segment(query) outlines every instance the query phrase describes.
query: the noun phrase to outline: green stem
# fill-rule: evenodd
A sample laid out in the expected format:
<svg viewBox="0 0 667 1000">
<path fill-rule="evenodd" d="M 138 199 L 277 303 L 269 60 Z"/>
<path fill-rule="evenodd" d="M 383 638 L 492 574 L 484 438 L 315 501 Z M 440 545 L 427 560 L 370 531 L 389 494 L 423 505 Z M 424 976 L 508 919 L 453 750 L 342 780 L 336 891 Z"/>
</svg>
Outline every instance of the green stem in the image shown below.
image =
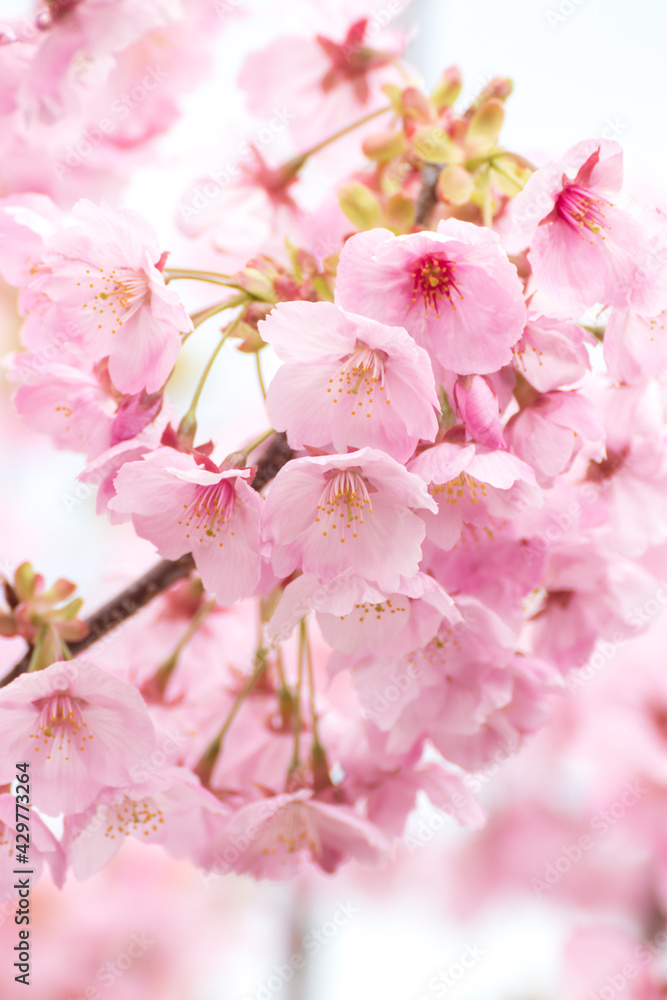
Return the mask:
<svg viewBox="0 0 667 1000">
<path fill-rule="evenodd" d="M 516 187 L 518 193 L 523 189 L 523 185 L 502 166 L 495 159 L 490 162 L 490 167 Z"/>
<path fill-rule="evenodd" d="M 222 347 L 241 320 L 241 313 L 231 321 L 211 355 L 201 376 L 189 408 L 183 419 L 182 423 L 191 423 L 195 421 L 196 415 L 196 411 L 199 401 L 202 392 L 213 365 Z"/>
<path fill-rule="evenodd" d="M 487 165 L 486 171 L 485 184 L 483 194 L 483 224 L 488 228 L 492 228 L 493 222 L 493 213 L 492 194 L 490 182 L 489 169 Z"/>
<path fill-rule="evenodd" d="M 270 428 L 259 436 L 252 442 L 249 445 L 242 449 L 242 453 L 248 456 L 276 432 L 273 428 Z"/>
<path fill-rule="evenodd" d="M 184 333 L 181 338 L 181 345 L 185 343 L 196 329 L 209 319 L 225 310 L 244 305 L 252 300 L 245 294 L 240 294 L 225 301 L 191 314 L 190 317 L 193 323 L 193 330 Z"/>
<path fill-rule="evenodd" d="M 342 129 L 338 132 L 316 144 L 303 153 L 299 154 L 299 158 L 305 160 L 345 135 L 366 123 L 381 115 L 393 110 L 393 105 L 388 105 L 365 116 Z"/>
<path fill-rule="evenodd" d="M 220 273 L 183 269 L 166 269 L 164 273 L 165 283 L 168 283 L 173 280 L 195 280 L 224 285 L 230 287 L 237 287 L 232 281 L 232 276 Z"/>
<path fill-rule="evenodd" d="M 216 604 L 216 600 L 213 598 L 201 605 L 193 616 L 186 630 L 173 651 L 157 670 L 154 680 L 155 686 L 160 695 L 164 694 L 169 680 L 176 666 L 181 653 L 187 644 L 198 629 L 207 615 Z"/>
<path fill-rule="evenodd" d="M 208 787 L 213 769 L 220 753 L 226 735 L 240 707 L 261 676 L 266 666 L 266 650 L 262 646 L 256 651 L 255 666 L 252 673 L 237 695 L 231 708 L 217 736 L 209 745 L 195 769 L 195 773 L 200 777 L 202 785 Z"/>
<path fill-rule="evenodd" d="M 259 350 L 255 352 L 256 361 L 256 365 L 259 384 L 262 395 L 265 403 L 266 401 L 267 395 L 263 379 L 261 367 L 260 355 Z"/>
<path fill-rule="evenodd" d="M 250 300 L 246 294 L 241 294 L 194 313 L 190 317 L 195 328 L 197 328 L 213 316 L 227 309 L 234 308 L 245 304 Z"/>
<path fill-rule="evenodd" d="M 246 466 L 249 455 L 276 432 L 273 428 L 270 428 L 244 448 L 227 456 L 223 463 L 223 468 L 242 468 Z"/>
<path fill-rule="evenodd" d="M 315 692 L 314 675 L 311 649 L 309 639 L 307 632 L 306 622 L 305 618 L 302 620 L 307 667 L 309 690 L 309 698 L 312 723 L 313 741 L 315 745 L 320 745 L 318 726 L 315 702 Z"/>
<path fill-rule="evenodd" d="M 294 701 L 294 717 L 293 722 L 294 742 L 292 759 L 289 767 L 288 778 L 290 778 L 300 763 L 300 738 L 302 722 L 301 701 L 301 696 L 303 677 L 303 670 L 305 639 L 305 619 L 301 619 L 299 630 L 298 659 L 298 667 L 297 684 Z"/>
</svg>

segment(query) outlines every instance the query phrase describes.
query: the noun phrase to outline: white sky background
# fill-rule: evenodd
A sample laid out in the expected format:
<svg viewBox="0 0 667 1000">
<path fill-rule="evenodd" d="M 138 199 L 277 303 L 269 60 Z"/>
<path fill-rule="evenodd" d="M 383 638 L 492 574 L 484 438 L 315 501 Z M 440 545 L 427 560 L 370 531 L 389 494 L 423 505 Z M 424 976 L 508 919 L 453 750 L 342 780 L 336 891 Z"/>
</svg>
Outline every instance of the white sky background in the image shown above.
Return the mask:
<svg viewBox="0 0 667 1000">
<path fill-rule="evenodd" d="M 667 7 L 657 2 L 614 0 L 470 0 L 416 0 L 410 19 L 422 27 L 411 56 L 430 84 L 446 66 L 456 62 L 464 74 L 464 93 L 472 96 L 493 75 L 510 75 L 515 82 L 503 134 L 504 144 L 538 162 L 610 127 L 606 137 L 619 139 L 625 149 L 628 188 L 635 196 L 667 207 L 665 110 Z M 489 955 L 450 995 L 462 1000 L 563 1000 L 557 996 L 558 953 L 564 927 L 558 914 L 528 901 L 525 907 L 489 914 L 476 929 L 458 929 L 418 887 L 394 888 L 381 897 L 371 881 L 368 895 L 357 889 L 360 912 L 312 962 L 305 1000 L 368 1000 L 418 1000 L 437 996 L 427 988 L 428 978 L 449 965 L 465 945 L 476 938 L 487 943 Z M 15 553 L 12 539 L 6 539 L 0 554 L 10 563 L 45 552 L 39 566 L 50 578 L 63 574 L 79 581 L 92 606 L 101 576 L 107 581 L 125 572 L 139 550 L 150 565 L 153 547 L 130 542 L 130 529 L 104 530 L 89 499 L 72 514 L 61 502 L 81 464 L 78 457 L 54 452 L 45 443 L 39 462 L 15 484 L 17 510 L 23 506 L 35 527 L 35 551 Z M 192 114 L 164 144 L 172 159 L 170 172 L 147 170 L 129 188 L 124 204 L 144 211 L 163 235 L 173 233 L 169 217 L 184 186 L 196 174 L 191 156 L 183 153 L 204 135 L 214 142 L 213 108 L 220 119 L 231 112 L 243 129 L 242 103 L 229 87 L 242 52 L 258 47 L 277 32 L 276 17 L 286 29 L 297 27 L 289 1 L 253 0 L 252 8 L 266 11 L 263 26 L 240 18 L 230 25 L 216 80 L 186 102 Z M 269 975 L 272 963 L 284 961 L 279 929 L 292 890 L 249 884 L 243 892 L 269 914 L 269 931 L 256 936 L 211 990 L 210 998 L 236 1000 Z M 249 369 L 245 383 L 234 364 L 224 365 L 224 352 L 216 369 L 218 391 L 202 398 L 202 417 L 212 424 L 231 409 L 239 422 L 248 421 L 248 436 L 264 428 L 257 390 Z M 319 927 L 352 891 L 344 882 L 320 880 L 309 914 L 310 925 Z M 21 12 L 27 5 L 21 0 L 0 0 L 0 18 Z M 198 334 L 203 359 L 215 341 L 215 325 Z M 188 393 L 196 377 L 194 364 L 189 373 Z M 548 11 L 562 18 L 550 24 Z"/>
<path fill-rule="evenodd" d="M 545 0 L 459 0 L 417 0 L 414 10 L 418 24 L 427 25 L 414 45 L 413 60 L 430 82 L 436 80 L 441 66 L 457 63 L 464 74 L 466 91 L 475 89 L 475 84 L 495 75 L 509 75 L 516 86 L 508 105 L 503 141 L 510 148 L 539 158 L 563 151 L 581 139 L 598 137 L 611 122 L 622 126 L 618 137 L 608 131 L 607 138 L 616 138 L 625 147 L 627 187 L 636 196 L 667 204 L 665 106 L 667 76 L 664 45 L 667 29 L 667 7 L 653 0 Z"/>
</svg>

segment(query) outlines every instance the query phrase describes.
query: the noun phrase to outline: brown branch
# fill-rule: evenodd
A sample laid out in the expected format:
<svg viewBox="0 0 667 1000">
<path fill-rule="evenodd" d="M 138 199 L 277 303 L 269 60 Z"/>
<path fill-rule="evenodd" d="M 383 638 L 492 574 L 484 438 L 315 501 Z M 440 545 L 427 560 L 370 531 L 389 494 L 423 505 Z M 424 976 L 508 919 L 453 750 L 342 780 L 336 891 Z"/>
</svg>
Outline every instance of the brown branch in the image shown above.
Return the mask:
<svg viewBox="0 0 667 1000">
<path fill-rule="evenodd" d="M 436 185 L 442 166 L 434 164 L 424 164 L 421 173 L 421 187 L 415 204 L 415 224 L 422 227 L 428 226 L 434 209 L 437 203 Z"/>
<path fill-rule="evenodd" d="M 188 576 L 195 566 L 192 555 L 188 553 L 177 560 L 162 560 L 91 615 L 86 621 L 90 631 L 84 639 L 69 644 L 70 653 L 75 656 L 87 649 L 178 581 Z M 276 476 L 279 471 L 293 456 L 284 434 L 276 434 L 265 449 L 258 463 L 253 488 L 259 491 Z M 20 661 L 0 681 L 0 687 L 6 686 L 28 669 L 32 650 L 30 648 Z"/>
</svg>

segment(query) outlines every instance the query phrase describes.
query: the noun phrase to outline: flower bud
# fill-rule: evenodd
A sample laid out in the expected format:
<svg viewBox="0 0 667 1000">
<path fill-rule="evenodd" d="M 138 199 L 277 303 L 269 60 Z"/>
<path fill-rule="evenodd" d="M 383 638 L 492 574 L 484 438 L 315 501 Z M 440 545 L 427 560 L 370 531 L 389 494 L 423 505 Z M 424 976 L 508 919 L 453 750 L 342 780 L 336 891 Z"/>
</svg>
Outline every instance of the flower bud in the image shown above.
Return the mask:
<svg viewBox="0 0 667 1000">
<path fill-rule="evenodd" d="M 413 148 L 415 155 L 425 162 L 438 164 L 462 162 L 463 153 L 451 138 L 446 131 L 436 125 L 428 125 L 416 131 L 413 138 Z"/>
<path fill-rule="evenodd" d="M 462 166 L 455 164 L 449 164 L 440 172 L 436 186 L 438 198 L 445 203 L 453 205 L 463 205 L 469 201 L 474 187 L 474 180 L 470 173 Z"/>
<path fill-rule="evenodd" d="M 382 211 L 379 201 L 366 185 L 356 181 L 352 181 L 342 186 L 339 192 L 339 204 L 346 217 L 361 231 L 379 227 L 382 223 Z"/>
<path fill-rule="evenodd" d="M 470 156 L 478 155 L 497 146 L 500 133 L 504 120 L 504 107 L 502 101 L 495 99 L 487 101 L 479 106 L 472 115 L 466 137 L 466 150 Z"/>
<path fill-rule="evenodd" d="M 403 132 L 391 132 L 387 131 L 367 137 L 362 143 L 362 149 L 366 157 L 374 161 L 383 162 L 389 161 L 397 157 L 406 151 L 407 146 Z"/>
<path fill-rule="evenodd" d="M 431 94 L 431 100 L 436 109 L 439 111 L 445 108 L 452 107 L 460 95 L 462 88 L 462 79 L 460 69 L 456 66 L 452 66 L 445 71 L 433 90 Z"/>
</svg>

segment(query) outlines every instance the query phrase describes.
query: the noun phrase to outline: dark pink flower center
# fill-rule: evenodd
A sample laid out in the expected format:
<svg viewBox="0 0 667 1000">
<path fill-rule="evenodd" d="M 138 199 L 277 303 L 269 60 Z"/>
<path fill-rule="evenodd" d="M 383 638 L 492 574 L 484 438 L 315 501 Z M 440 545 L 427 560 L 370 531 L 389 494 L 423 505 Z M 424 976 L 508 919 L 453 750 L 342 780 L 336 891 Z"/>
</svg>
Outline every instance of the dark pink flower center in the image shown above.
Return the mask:
<svg viewBox="0 0 667 1000">
<path fill-rule="evenodd" d="M 356 538 L 358 534 L 358 527 L 364 524 L 364 513 L 372 514 L 372 507 L 367 486 L 362 476 L 357 472 L 349 470 L 335 472 L 328 480 L 321 495 L 317 510 L 316 522 L 325 521 L 325 527 L 322 532 L 325 537 L 331 532 L 343 542 L 348 538 Z"/>
<path fill-rule="evenodd" d="M 605 210 L 614 206 L 605 199 L 595 194 L 590 190 L 574 184 L 566 186 L 558 198 L 555 207 L 557 216 L 584 239 L 594 243 L 589 238 L 590 234 L 599 235 L 604 239 L 601 231 L 612 229 L 606 221 Z"/>
<path fill-rule="evenodd" d="M 200 485 L 196 486 L 191 501 L 183 505 L 184 514 L 178 524 L 187 527 L 186 538 L 202 543 L 208 539 L 214 539 L 226 530 L 226 526 L 232 522 L 235 504 L 235 492 L 228 479 L 222 479 L 217 483 L 205 486 Z M 225 542 L 219 540 L 218 544 L 221 548 Z"/>
<path fill-rule="evenodd" d="M 47 749 L 46 759 L 50 759 L 54 751 L 66 751 L 65 761 L 69 759 L 69 754 L 72 749 L 85 750 L 85 739 L 92 740 L 93 735 L 86 732 L 87 724 L 83 718 L 79 699 L 67 694 L 58 694 L 46 699 L 41 699 L 34 703 L 40 711 L 37 721 L 36 732 L 30 734 L 30 738 L 35 739 L 34 752 Z M 43 745 L 40 749 L 40 741 Z"/>
<path fill-rule="evenodd" d="M 297 182 L 299 178 L 298 172 L 302 164 L 297 157 L 278 167 L 270 167 L 266 162 L 255 146 L 251 144 L 250 151 L 253 159 L 252 163 L 242 165 L 242 169 L 245 179 L 242 183 L 249 187 L 256 186 L 262 188 L 274 206 L 282 205 L 297 212 L 297 206 L 288 189 Z"/>
<path fill-rule="evenodd" d="M 339 43 L 321 35 L 316 35 L 316 40 L 327 56 L 331 65 L 321 81 L 322 92 L 328 93 L 343 83 L 348 81 L 354 88 L 356 97 L 362 104 L 367 101 L 370 93 L 366 76 L 370 71 L 386 65 L 392 60 L 389 55 L 371 49 L 364 45 L 367 23 L 367 19 L 361 19 L 351 26 L 343 42 Z"/>
<path fill-rule="evenodd" d="M 446 299 L 455 311 L 456 306 L 452 296 L 457 295 L 463 301 L 463 296 L 458 287 L 455 275 L 456 271 L 456 262 L 433 255 L 427 255 L 417 262 L 411 273 L 413 279 L 412 302 L 416 302 L 418 295 L 422 297 L 426 316 L 431 307 L 435 313 L 437 318 L 441 318 L 439 311 L 441 301 Z"/>
</svg>

